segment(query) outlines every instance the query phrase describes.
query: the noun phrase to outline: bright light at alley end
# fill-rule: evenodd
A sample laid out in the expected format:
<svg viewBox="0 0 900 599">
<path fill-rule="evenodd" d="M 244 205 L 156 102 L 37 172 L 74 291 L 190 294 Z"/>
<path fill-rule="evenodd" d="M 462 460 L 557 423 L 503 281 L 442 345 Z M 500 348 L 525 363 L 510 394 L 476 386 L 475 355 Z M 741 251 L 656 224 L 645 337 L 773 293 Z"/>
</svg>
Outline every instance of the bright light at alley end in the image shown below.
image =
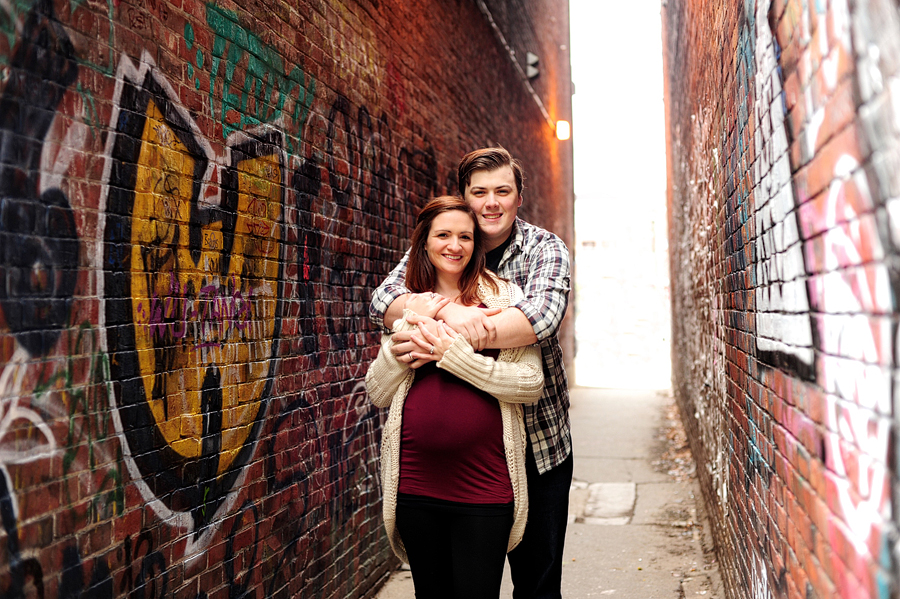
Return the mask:
<svg viewBox="0 0 900 599">
<path fill-rule="evenodd" d="M 558 139 L 563 141 L 569 139 L 571 132 L 570 123 L 565 120 L 560 120 L 556 122 L 556 135 Z"/>
</svg>

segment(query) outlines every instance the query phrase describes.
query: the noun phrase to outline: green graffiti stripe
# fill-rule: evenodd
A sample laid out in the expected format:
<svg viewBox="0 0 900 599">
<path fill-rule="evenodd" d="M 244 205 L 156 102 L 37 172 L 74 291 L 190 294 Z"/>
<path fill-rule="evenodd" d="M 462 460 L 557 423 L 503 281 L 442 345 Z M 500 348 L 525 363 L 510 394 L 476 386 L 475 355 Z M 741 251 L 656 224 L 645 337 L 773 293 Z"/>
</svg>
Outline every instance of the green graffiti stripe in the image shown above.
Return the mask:
<svg viewBox="0 0 900 599">
<path fill-rule="evenodd" d="M 195 35 L 193 27 L 190 22 L 185 23 L 184 32 L 185 43 L 188 50 L 192 49 L 195 39 Z"/>
<path fill-rule="evenodd" d="M 104 75 L 110 76 L 114 73 L 115 67 L 115 52 L 107 52 L 108 60 L 107 64 L 100 64 L 76 55 L 76 59 L 79 65 L 89 68 Z M 114 10 L 113 0 L 107 0 L 106 4 L 107 8 L 107 18 L 109 26 L 108 45 L 109 48 L 116 48 L 115 41 Z M 85 4 L 88 0 L 70 0 L 70 14 L 74 13 L 80 5 Z"/>
<path fill-rule="evenodd" d="M 14 0 L 5 6 L 0 6 L 0 35 L 6 37 L 7 47 L 11 49 L 14 48 L 17 38 L 17 23 L 23 20 L 25 15 L 32 7 L 32 0 Z M 0 55 L 0 64 L 8 65 L 10 60 L 10 55 Z"/>
<path fill-rule="evenodd" d="M 215 33 L 210 63 L 209 107 L 222 125 L 222 133 L 225 138 L 232 133 L 249 127 L 273 123 L 283 116 L 289 101 L 293 101 L 293 108 L 285 125 L 288 150 L 294 151 L 292 140 L 303 127 L 314 97 L 315 81 L 298 66 L 286 73 L 285 61 L 276 49 L 264 43 L 257 35 L 241 26 L 236 13 L 208 3 L 206 7 L 207 24 Z M 242 63 L 246 64 L 243 85 L 239 88 L 232 85 L 237 67 Z M 223 79 L 221 108 L 216 110 L 215 85 L 219 78 Z M 202 66 L 203 59 L 198 52 L 197 67 Z M 229 121 L 229 113 L 232 109 L 238 114 Z"/>
<path fill-rule="evenodd" d="M 124 495 L 123 462 L 121 448 L 116 449 L 116 459 L 94 453 L 98 444 L 108 438 L 108 431 L 112 429 L 111 413 L 107 399 L 107 384 L 111 376 L 108 355 L 97 349 L 97 333 L 90 322 L 82 322 L 77 328 L 77 334 L 69 329 L 67 346 L 72 350 L 63 368 L 54 372 L 47 377 L 42 376 L 34 386 L 32 393 L 35 398 L 41 398 L 50 393 L 61 383 L 63 392 L 68 401 L 69 421 L 62 462 L 63 472 L 68 475 L 74 467 L 86 467 L 92 473 L 105 470 L 85 513 L 77 516 L 79 523 L 90 523 L 124 513 L 125 500 Z M 78 363 L 85 353 L 89 355 L 88 380 L 76 380 L 76 373 L 80 368 Z M 87 464 L 76 464 L 79 449 L 88 447 Z M 69 486 L 64 486 L 66 502 L 71 505 L 79 498 L 71 496 Z"/>
</svg>

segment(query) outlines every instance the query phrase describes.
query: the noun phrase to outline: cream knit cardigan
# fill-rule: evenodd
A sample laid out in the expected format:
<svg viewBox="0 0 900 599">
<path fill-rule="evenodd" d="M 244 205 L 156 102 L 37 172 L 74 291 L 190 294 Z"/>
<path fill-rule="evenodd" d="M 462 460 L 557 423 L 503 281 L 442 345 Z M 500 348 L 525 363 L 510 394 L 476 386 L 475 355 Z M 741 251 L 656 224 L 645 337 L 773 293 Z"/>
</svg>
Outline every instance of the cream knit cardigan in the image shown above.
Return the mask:
<svg viewBox="0 0 900 599">
<path fill-rule="evenodd" d="M 523 417 L 522 405 L 537 402 L 543 392 L 544 382 L 539 346 L 535 345 L 501 350 L 496 360 L 477 353 L 463 336 L 459 334 L 436 366 L 445 370 L 498 398 L 502 417 L 504 447 L 514 495 L 514 519 L 507 550 L 512 550 L 522 539 L 528 511 L 528 498 L 525 465 L 525 444 L 527 440 Z M 388 418 L 382 433 L 382 454 L 383 518 L 391 547 L 400 559 L 408 563 L 408 558 L 396 525 L 396 510 L 400 471 L 400 451 L 403 405 L 416 372 L 391 353 L 391 335 L 382 335 L 380 352 L 366 374 L 366 386 L 371 401 L 378 407 L 390 407 Z M 508 282 L 497 280 L 499 291 L 496 295 L 482 282 L 478 286 L 480 299 L 488 307 L 507 308 L 524 296 L 520 288 Z M 394 323 L 393 332 L 416 329 L 406 320 L 413 312 L 404 309 L 403 317 Z"/>
</svg>

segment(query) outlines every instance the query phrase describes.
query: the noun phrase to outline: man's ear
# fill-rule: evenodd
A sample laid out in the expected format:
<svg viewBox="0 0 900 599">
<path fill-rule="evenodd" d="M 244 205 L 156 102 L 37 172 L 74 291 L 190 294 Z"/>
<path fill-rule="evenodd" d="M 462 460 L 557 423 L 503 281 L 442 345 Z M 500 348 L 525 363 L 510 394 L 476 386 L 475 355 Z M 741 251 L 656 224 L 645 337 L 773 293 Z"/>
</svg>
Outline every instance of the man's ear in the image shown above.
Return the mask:
<svg viewBox="0 0 900 599">
<path fill-rule="evenodd" d="M 524 197 L 522 194 L 519 194 L 519 197 L 517 207 L 521 207 L 522 203 L 523 203 Z"/>
</svg>

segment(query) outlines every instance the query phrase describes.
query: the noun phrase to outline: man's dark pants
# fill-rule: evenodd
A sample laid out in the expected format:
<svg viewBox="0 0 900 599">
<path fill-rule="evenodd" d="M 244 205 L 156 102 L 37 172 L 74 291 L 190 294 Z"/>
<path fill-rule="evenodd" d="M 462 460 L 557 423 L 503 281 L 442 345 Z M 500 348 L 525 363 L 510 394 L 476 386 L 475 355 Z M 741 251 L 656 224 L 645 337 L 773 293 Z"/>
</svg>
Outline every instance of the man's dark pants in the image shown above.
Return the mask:
<svg viewBox="0 0 900 599">
<path fill-rule="evenodd" d="M 513 599 L 561 599 L 560 591 L 565 534 L 568 518 L 568 504 L 573 472 L 573 458 L 571 454 L 561 464 L 542 475 L 538 472 L 531 448 L 528 443 L 526 463 L 529 499 L 528 519 L 522 542 L 508 556 L 514 588 Z"/>
</svg>

